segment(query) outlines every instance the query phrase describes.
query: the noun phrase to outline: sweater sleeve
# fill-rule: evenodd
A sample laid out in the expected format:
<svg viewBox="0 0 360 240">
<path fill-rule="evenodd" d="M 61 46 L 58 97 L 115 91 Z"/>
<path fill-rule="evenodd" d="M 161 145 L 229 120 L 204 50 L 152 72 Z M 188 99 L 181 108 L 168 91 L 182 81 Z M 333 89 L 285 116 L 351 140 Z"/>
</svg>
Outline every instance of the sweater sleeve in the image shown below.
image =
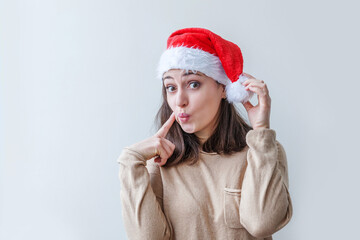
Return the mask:
<svg viewBox="0 0 360 240">
<path fill-rule="evenodd" d="M 123 149 L 123 150 L 117 161 L 119 164 L 119 177 L 121 184 L 120 196 L 122 205 L 122 215 L 126 232 L 129 240 L 140 239 L 158 239 L 160 240 L 171 239 L 171 225 L 164 214 L 150 183 L 150 175 L 146 167 L 147 161 L 142 155 L 135 150 L 128 147 Z"/>
<path fill-rule="evenodd" d="M 242 186 L 240 206 L 240 222 L 246 228 L 249 233 L 255 237 L 260 238 L 268 237 L 285 226 L 291 219 L 293 210 L 290 195 L 288 190 L 289 185 L 286 154 L 283 147 L 276 139 L 276 132 L 271 129 L 258 129 L 247 132 L 246 139 L 249 149 L 247 155 L 247 160 L 248 164 L 246 169 Z"/>
<path fill-rule="evenodd" d="M 150 180 L 151 186 L 156 196 L 158 202 L 162 210 L 163 211 L 164 211 L 163 206 L 163 185 L 161 175 L 160 168 L 158 164 L 154 162 L 154 158 L 151 158 L 153 159 L 147 161 L 147 163 L 146 167 L 148 171 L 150 176 Z"/>
</svg>

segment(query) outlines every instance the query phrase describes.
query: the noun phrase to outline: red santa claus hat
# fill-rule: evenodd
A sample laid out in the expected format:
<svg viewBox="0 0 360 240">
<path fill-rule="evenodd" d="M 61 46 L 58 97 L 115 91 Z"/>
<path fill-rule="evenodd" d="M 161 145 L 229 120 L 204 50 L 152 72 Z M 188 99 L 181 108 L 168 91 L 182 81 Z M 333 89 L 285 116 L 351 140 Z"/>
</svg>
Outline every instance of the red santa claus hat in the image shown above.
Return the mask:
<svg viewBox="0 0 360 240">
<path fill-rule="evenodd" d="M 199 71 L 212 78 L 222 84 L 226 86 L 226 91 L 227 99 L 230 103 L 239 102 L 246 103 L 254 94 L 250 91 L 246 91 L 242 84 L 247 78 L 243 73 L 243 58 L 240 48 L 235 44 L 222 38 L 209 30 L 202 28 L 185 28 L 176 31 L 171 34 L 167 41 L 167 49 L 161 56 L 158 67 L 158 77 L 162 79 L 164 73 L 171 69 L 182 69 L 186 70 Z"/>
</svg>

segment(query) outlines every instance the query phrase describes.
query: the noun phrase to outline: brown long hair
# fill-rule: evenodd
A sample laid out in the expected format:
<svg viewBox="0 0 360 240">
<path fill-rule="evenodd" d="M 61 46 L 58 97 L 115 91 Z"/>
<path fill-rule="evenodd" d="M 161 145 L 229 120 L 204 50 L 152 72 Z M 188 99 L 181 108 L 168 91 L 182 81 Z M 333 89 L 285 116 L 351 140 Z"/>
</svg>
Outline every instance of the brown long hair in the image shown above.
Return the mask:
<svg viewBox="0 0 360 240">
<path fill-rule="evenodd" d="M 220 105 L 215 129 L 213 133 L 202 146 L 202 150 L 201 148 L 199 138 L 194 134 L 185 133 L 177 121 L 174 122 L 167 135 L 166 138 L 176 145 L 175 149 L 171 157 L 167 161 L 167 163 L 162 167 L 168 167 L 176 165 L 180 163 L 188 162 L 189 165 L 195 164 L 198 160 L 200 150 L 207 152 L 214 152 L 227 155 L 232 153 L 241 151 L 246 145 L 246 135 L 248 131 L 252 130 L 252 127 L 247 124 L 239 114 L 237 110 L 233 104 L 228 102 L 226 99 L 222 99 Z M 172 111 L 167 101 L 166 87 L 162 84 L 162 104 L 155 118 L 159 129 L 168 119 L 171 115 Z"/>
</svg>

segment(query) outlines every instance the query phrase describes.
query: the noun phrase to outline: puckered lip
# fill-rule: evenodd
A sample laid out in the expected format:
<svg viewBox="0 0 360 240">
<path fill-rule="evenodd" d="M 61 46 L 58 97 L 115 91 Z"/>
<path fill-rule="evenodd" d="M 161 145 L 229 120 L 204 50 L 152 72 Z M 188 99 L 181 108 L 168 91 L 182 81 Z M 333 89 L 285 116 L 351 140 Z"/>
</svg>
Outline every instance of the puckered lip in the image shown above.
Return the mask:
<svg viewBox="0 0 360 240">
<path fill-rule="evenodd" d="M 185 113 L 179 113 L 178 116 L 180 118 L 185 118 L 190 117 L 190 115 Z"/>
</svg>

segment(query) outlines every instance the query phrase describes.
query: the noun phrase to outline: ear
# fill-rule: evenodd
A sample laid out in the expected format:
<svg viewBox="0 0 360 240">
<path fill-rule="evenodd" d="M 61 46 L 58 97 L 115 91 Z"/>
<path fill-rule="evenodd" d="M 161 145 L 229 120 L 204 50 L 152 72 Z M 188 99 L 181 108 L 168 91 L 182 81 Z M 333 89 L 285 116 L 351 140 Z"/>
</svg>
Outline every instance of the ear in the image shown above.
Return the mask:
<svg viewBox="0 0 360 240">
<path fill-rule="evenodd" d="M 222 90 L 222 98 L 226 99 L 226 89 L 225 85 L 221 84 L 223 89 Z"/>
</svg>

